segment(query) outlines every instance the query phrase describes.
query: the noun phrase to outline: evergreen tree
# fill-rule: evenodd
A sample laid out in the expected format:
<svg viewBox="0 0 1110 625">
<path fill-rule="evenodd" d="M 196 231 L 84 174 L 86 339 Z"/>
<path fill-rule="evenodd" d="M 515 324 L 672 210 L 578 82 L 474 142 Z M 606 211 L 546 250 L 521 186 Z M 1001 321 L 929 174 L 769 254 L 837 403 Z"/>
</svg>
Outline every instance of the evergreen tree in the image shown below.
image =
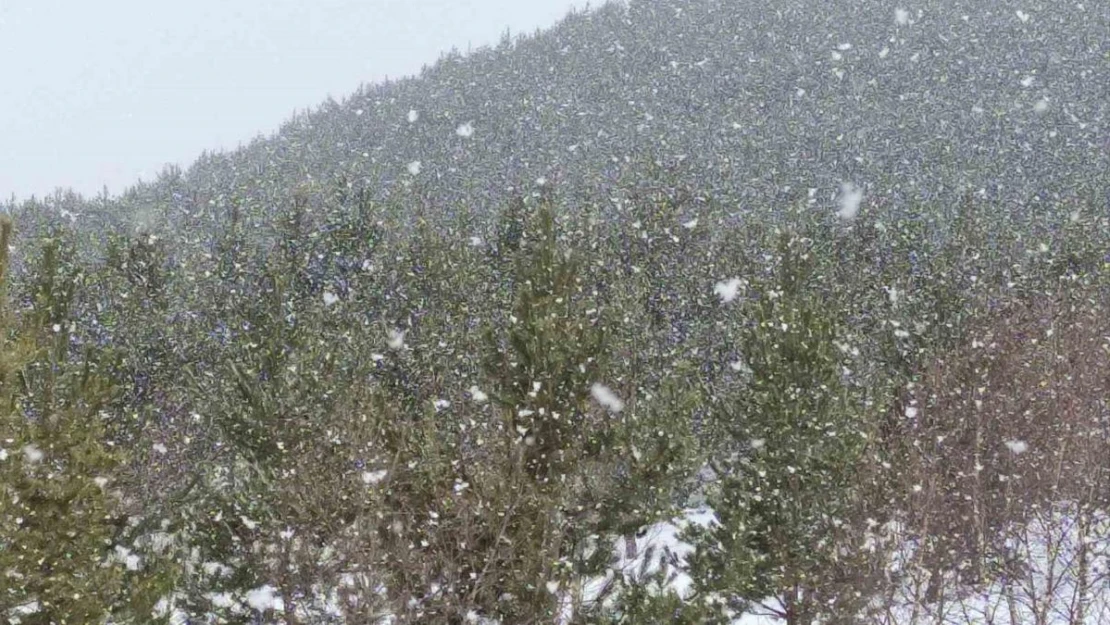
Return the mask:
<svg viewBox="0 0 1110 625">
<path fill-rule="evenodd" d="M 807 623 L 825 608 L 815 597 L 825 592 L 830 581 L 827 568 L 837 560 L 844 540 L 836 540 L 849 521 L 870 430 L 858 391 L 845 380 L 839 346 L 842 323 L 834 302 L 818 296 L 815 286 L 820 277 L 808 240 L 785 231 L 780 241 L 776 275 L 758 290 L 758 298 L 747 307 L 740 345 L 749 380 L 731 408 L 716 414 L 721 431 L 727 432 L 736 453 L 717 462 L 722 474 L 721 482 L 709 501 L 720 523 L 694 532 L 699 550 L 693 561 L 694 578 L 704 591 L 717 593 L 741 604 L 773 598 L 782 602 L 783 615 L 790 624 Z"/>
<path fill-rule="evenodd" d="M 159 559 L 140 554 L 128 537 L 116 488 L 126 454 L 106 441 L 104 419 L 115 388 L 100 372 L 95 353 L 72 353 L 70 305 L 82 278 L 58 237 L 43 242 L 38 262 L 33 268 L 33 306 L 18 315 L 7 302 L 6 292 L 11 222 L 5 217 L 0 223 L 0 307 L 0 401 L 0 567 L 5 579 L 0 595 L 1 614 L 26 624 L 98 623 L 110 618 L 114 623 L 151 623 L 153 607 L 171 587 L 170 569 Z"/>
</svg>

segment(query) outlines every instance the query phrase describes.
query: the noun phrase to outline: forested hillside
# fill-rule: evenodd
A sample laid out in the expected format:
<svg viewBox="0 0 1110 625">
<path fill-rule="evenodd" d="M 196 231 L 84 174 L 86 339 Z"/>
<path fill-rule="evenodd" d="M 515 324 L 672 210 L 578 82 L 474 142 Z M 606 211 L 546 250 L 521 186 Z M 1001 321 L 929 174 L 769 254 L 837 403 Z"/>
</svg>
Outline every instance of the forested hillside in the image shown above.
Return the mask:
<svg viewBox="0 0 1110 625">
<path fill-rule="evenodd" d="M 777 202 L 814 187 L 821 203 L 828 206 L 843 181 L 866 187 L 872 195 L 896 206 L 911 200 L 951 201 L 968 190 L 1010 210 L 1070 197 L 1091 198 L 1110 166 L 1107 127 L 1110 75 L 1106 33 L 1110 28 L 1110 10 L 1102 3 L 1065 2 L 1050 6 L 929 0 L 898 7 L 877 1 L 812 3 L 796 1 L 652 0 L 573 14 L 552 29 L 529 36 L 508 36 L 496 48 L 447 56 L 414 78 L 363 86 L 346 99 L 295 115 L 279 132 L 228 154 L 207 154 L 181 172 L 169 171 L 158 181 L 140 185 L 113 205 L 120 216 L 145 222 L 156 217 L 175 223 L 209 202 L 238 197 L 252 216 L 267 219 L 292 188 L 312 180 L 329 187 L 340 181 L 382 199 L 414 184 L 440 205 L 465 205 L 488 214 L 511 196 L 510 187 L 530 189 L 540 177 L 580 193 L 603 195 L 644 177 L 645 158 L 675 167 L 707 193 L 726 198 L 741 210 L 751 203 Z"/>
<path fill-rule="evenodd" d="M 1097 3 L 847 2 L 642 0 L 571 15 L 554 28 L 467 55 L 449 55 L 414 78 L 364 87 L 230 153 L 211 154 L 115 198 L 66 195 L 8 203 L 0 232 L 0 399 L 0 615 L 15 623 L 757 623 L 1110 623 L 1110 414 L 1106 401 L 1110 367 L 1110 103 L 1110 8 Z"/>
</svg>

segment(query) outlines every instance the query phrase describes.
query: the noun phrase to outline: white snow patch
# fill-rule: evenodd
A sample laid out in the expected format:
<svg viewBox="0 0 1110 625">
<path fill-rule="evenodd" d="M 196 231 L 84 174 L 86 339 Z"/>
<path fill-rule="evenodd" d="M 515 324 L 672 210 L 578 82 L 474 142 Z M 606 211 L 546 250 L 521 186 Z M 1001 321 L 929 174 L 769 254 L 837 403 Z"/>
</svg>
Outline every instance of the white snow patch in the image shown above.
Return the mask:
<svg viewBox="0 0 1110 625">
<path fill-rule="evenodd" d="M 1035 77 L 1031 75 L 1023 77 L 1020 82 L 1022 86 L 1027 88 L 1032 86 L 1035 81 Z"/>
<path fill-rule="evenodd" d="M 620 413 L 624 408 L 625 404 L 613 391 L 606 386 L 599 383 L 594 383 L 590 389 L 592 397 L 600 404 L 607 409 L 614 413 Z"/>
<path fill-rule="evenodd" d="M 387 476 L 388 471 L 381 468 L 380 470 L 363 472 L 361 476 L 363 482 L 368 485 L 377 484 Z"/>
<path fill-rule="evenodd" d="M 471 397 L 475 402 L 480 403 L 485 403 L 488 399 L 488 395 L 477 387 L 476 385 L 472 385 L 469 390 Z"/>
<path fill-rule="evenodd" d="M 168 451 L 167 447 L 163 444 L 159 443 L 155 443 L 152 447 L 154 451 L 160 454 L 166 454 Z"/>
<path fill-rule="evenodd" d="M 141 560 L 139 556 L 135 554 L 125 547 L 117 544 L 114 548 L 114 559 L 125 566 L 128 571 L 136 571 L 140 569 L 141 565 Z"/>
<path fill-rule="evenodd" d="M 215 562 L 204 562 L 201 567 L 205 574 L 209 576 L 223 577 L 230 576 L 233 571 L 231 568 L 221 563 Z"/>
<path fill-rule="evenodd" d="M 694 218 L 682 224 L 685 229 L 690 230 L 696 228 L 698 224 L 698 218 Z"/>
<path fill-rule="evenodd" d="M 434 401 L 433 404 L 437 412 L 449 408 L 451 404 L 449 400 L 443 399 L 442 398 Z"/>
<path fill-rule="evenodd" d="M 333 305 L 339 301 L 339 297 L 334 293 L 326 290 L 323 294 L 323 300 L 325 305 L 329 306 Z"/>
<path fill-rule="evenodd" d="M 1028 449 L 1028 445 L 1026 442 L 1019 440 L 1009 440 L 1004 443 L 1005 445 L 1013 454 L 1018 455 L 1025 453 Z"/>
<path fill-rule="evenodd" d="M 236 602 L 230 593 L 223 592 L 219 593 L 208 593 L 203 596 L 210 602 L 212 606 L 218 609 L 229 609 L 237 606 Z"/>
<path fill-rule="evenodd" d="M 421 162 L 418 159 L 409 163 L 406 168 L 409 174 L 415 176 L 419 174 L 421 170 L 422 166 Z"/>
<path fill-rule="evenodd" d="M 31 615 L 37 613 L 41 610 L 41 605 L 37 600 L 12 607 L 9 613 L 14 617 L 8 622 L 18 623 L 20 621 L 18 617 Z"/>
<path fill-rule="evenodd" d="M 189 621 L 189 616 L 180 609 L 174 606 L 174 597 L 161 597 L 153 607 L 152 614 L 155 618 L 164 619 L 168 619 L 169 625 L 188 625 Z"/>
<path fill-rule="evenodd" d="M 416 109 L 411 109 L 407 115 L 407 119 L 410 124 L 418 121 L 419 117 L 419 113 Z"/>
<path fill-rule="evenodd" d="M 626 550 L 618 548 L 616 552 L 617 562 L 614 568 L 627 579 L 636 579 L 642 574 L 651 575 L 663 569 L 667 574 L 669 579 L 668 589 L 673 591 L 680 597 L 690 597 L 694 580 L 685 571 L 686 558 L 694 552 L 694 546 L 681 540 L 681 533 L 692 524 L 704 527 L 716 522 L 716 516 L 713 511 L 706 509 L 688 510 L 681 516 L 671 521 L 656 523 L 637 533 L 635 541 L 635 555 L 630 559 Z M 592 588 L 596 592 L 600 588 L 589 583 L 587 593 Z M 650 553 L 651 560 L 646 560 Z"/>
<path fill-rule="evenodd" d="M 895 23 L 899 25 L 910 25 L 910 16 L 909 11 L 903 8 L 895 8 Z"/>
<path fill-rule="evenodd" d="M 471 122 L 467 122 L 457 127 L 456 132 L 457 135 L 464 138 L 469 138 L 474 134 L 474 130 L 473 126 Z"/>
<path fill-rule="evenodd" d="M 284 605 L 282 599 L 276 594 L 276 590 L 271 586 L 265 585 L 248 592 L 246 597 L 248 606 L 255 610 L 260 611 L 275 610 L 279 611 L 284 609 Z"/>
<path fill-rule="evenodd" d="M 1029 14 L 1019 9 L 1015 11 L 1015 14 L 1019 20 L 1023 23 L 1027 23 L 1030 18 L 1030 14 Z"/>
<path fill-rule="evenodd" d="M 1048 110 L 1049 106 L 1049 102 L 1047 98 L 1042 98 L 1034 104 L 1033 108 L 1034 112 L 1042 113 Z"/>
</svg>

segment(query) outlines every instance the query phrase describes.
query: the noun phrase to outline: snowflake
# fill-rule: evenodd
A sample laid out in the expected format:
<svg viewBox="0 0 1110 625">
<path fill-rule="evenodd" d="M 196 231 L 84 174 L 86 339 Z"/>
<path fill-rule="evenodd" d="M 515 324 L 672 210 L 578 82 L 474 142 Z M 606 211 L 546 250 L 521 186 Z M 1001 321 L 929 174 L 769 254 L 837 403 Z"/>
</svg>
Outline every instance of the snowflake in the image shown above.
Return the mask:
<svg viewBox="0 0 1110 625">
<path fill-rule="evenodd" d="M 730 303 L 736 298 L 742 285 L 742 281 L 738 278 L 732 278 L 728 280 L 719 282 L 714 287 L 714 291 L 721 299 L 723 303 Z"/>
<path fill-rule="evenodd" d="M 44 453 L 33 444 L 29 444 L 23 447 L 24 458 L 26 462 L 34 464 L 42 461 L 44 457 Z"/>
<path fill-rule="evenodd" d="M 390 349 L 397 350 L 401 349 L 404 345 L 404 332 L 399 330 L 391 330 L 388 337 L 387 345 Z"/>
<path fill-rule="evenodd" d="M 839 199 L 839 210 L 836 212 L 838 217 L 845 220 L 852 220 L 857 216 L 863 196 L 863 191 L 855 185 L 851 183 L 842 183 Z"/>
<path fill-rule="evenodd" d="M 601 405 L 614 413 L 620 413 L 624 408 L 624 402 L 609 388 L 599 383 L 594 383 L 591 387 L 591 395 Z"/>
</svg>

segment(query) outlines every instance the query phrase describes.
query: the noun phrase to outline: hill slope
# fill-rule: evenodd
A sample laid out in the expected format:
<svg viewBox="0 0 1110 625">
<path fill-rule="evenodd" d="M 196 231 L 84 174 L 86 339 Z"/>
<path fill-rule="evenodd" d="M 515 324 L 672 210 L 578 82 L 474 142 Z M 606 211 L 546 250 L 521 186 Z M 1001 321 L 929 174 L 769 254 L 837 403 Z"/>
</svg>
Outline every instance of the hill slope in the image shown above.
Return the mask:
<svg viewBox="0 0 1110 625">
<path fill-rule="evenodd" d="M 772 7 L 748 0 L 650 0 L 570 15 L 553 29 L 465 56 L 449 55 L 415 78 L 360 88 L 342 103 L 331 101 L 288 122 L 278 133 L 230 153 L 206 155 L 185 172 L 138 188 L 124 198 L 125 213 L 144 212 L 157 202 L 169 215 L 192 199 L 237 193 L 269 203 L 305 181 L 341 178 L 384 195 L 413 178 L 425 196 L 442 205 L 462 200 L 475 207 L 499 205 L 509 186 L 529 185 L 541 177 L 562 181 L 563 187 L 597 190 L 637 169 L 644 157 L 671 163 L 700 187 L 737 201 L 774 198 L 811 187 L 830 200 L 843 180 L 864 186 L 886 200 L 950 198 L 968 189 L 1009 204 L 1096 192 L 1110 169 L 1110 42 L 1110 8 L 1101 3 L 983 3 L 954 0 L 916 1 L 899 8 L 879 1 L 779 2 Z"/>
</svg>

